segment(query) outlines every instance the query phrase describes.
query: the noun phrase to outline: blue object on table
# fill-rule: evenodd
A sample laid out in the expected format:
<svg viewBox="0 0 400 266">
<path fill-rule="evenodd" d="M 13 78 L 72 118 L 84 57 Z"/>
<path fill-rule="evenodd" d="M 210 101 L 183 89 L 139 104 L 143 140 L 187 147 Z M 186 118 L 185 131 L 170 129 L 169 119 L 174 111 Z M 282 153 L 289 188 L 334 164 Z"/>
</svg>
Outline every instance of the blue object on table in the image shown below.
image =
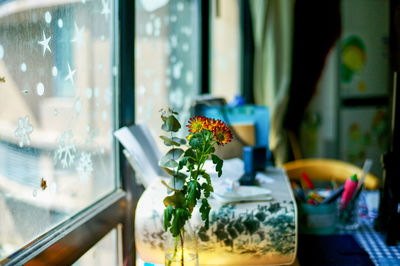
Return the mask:
<svg viewBox="0 0 400 266">
<path fill-rule="evenodd" d="M 262 171 L 265 169 L 267 161 L 266 152 L 267 154 L 267 148 L 263 146 L 244 146 L 243 149 L 243 153 L 244 169 L 245 173 L 253 173 L 256 171 Z"/>
<path fill-rule="evenodd" d="M 229 107 L 236 107 L 245 105 L 245 101 L 244 97 L 243 97 L 239 95 L 235 95 L 234 99 L 230 102 L 228 104 Z"/>
</svg>

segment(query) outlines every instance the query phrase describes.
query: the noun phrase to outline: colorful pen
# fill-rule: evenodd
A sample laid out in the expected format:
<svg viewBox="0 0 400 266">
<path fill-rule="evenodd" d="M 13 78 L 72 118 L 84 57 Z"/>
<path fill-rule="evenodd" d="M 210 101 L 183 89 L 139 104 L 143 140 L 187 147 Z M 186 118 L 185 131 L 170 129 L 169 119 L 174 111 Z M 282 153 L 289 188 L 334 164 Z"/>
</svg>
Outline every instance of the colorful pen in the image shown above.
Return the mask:
<svg viewBox="0 0 400 266">
<path fill-rule="evenodd" d="M 308 175 L 304 172 L 303 173 L 302 171 L 301 176 L 307 185 L 308 188 L 312 190 L 313 188 L 314 190 L 314 186 L 311 180 Z"/>
<path fill-rule="evenodd" d="M 339 188 L 332 192 L 330 196 L 324 199 L 321 203 L 322 204 L 326 204 L 330 203 L 334 201 L 343 193 L 344 189 L 344 185 L 341 185 Z"/>
<path fill-rule="evenodd" d="M 347 179 L 344 185 L 344 189 L 340 203 L 340 209 L 342 210 L 346 208 L 354 193 L 357 187 L 358 182 L 356 173 L 354 175 Z"/>
</svg>

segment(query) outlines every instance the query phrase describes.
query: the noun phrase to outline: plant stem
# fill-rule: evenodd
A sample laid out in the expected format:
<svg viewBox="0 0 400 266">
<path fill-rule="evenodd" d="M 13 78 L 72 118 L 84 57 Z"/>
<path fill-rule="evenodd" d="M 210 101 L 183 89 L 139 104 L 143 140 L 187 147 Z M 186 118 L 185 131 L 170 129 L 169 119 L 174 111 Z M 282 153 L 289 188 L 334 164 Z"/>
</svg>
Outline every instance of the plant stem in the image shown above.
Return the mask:
<svg viewBox="0 0 400 266">
<path fill-rule="evenodd" d="M 180 231 L 181 248 L 182 249 L 181 256 L 181 266 L 184 266 L 184 243 L 183 234 L 183 230 Z"/>
</svg>

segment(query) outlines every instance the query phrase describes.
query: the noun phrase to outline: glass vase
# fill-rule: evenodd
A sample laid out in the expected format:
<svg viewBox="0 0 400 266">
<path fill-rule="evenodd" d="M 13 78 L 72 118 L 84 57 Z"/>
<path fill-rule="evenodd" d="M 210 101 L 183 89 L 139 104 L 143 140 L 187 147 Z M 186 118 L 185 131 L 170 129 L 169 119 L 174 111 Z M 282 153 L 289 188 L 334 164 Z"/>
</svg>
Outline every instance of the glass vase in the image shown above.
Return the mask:
<svg viewBox="0 0 400 266">
<path fill-rule="evenodd" d="M 165 250 L 165 266 L 198 266 L 198 258 L 197 237 L 191 225 L 187 222 L 182 229 L 180 233 L 177 237 L 173 237 L 169 231 L 164 244 Z"/>
</svg>

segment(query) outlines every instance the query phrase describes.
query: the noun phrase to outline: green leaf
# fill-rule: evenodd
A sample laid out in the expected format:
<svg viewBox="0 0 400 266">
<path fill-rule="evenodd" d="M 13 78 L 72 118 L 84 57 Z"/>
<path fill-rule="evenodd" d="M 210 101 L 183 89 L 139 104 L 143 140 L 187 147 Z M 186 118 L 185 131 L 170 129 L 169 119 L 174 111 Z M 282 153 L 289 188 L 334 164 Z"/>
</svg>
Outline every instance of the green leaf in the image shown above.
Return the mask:
<svg viewBox="0 0 400 266">
<path fill-rule="evenodd" d="M 212 160 L 213 162 L 216 166 L 216 171 L 218 172 L 218 176 L 219 178 L 222 174 L 223 160 L 220 159 L 217 155 L 213 154 L 212 155 Z"/>
<path fill-rule="evenodd" d="M 177 179 L 180 179 L 184 181 L 186 180 L 187 176 L 186 174 L 179 172 L 175 175 L 173 176 Z"/>
<path fill-rule="evenodd" d="M 167 146 L 180 146 L 180 143 L 175 141 L 172 139 L 165 136 L 160 136 L 160 138 L 165 142 L 163 143 Z"/>
<path fill-rule="evenodd" d="M 169 159 L 164 156 L 163 156 L 160 161 L 159 164 L 160 167 L 165 168 L 174 168 L 178 166 L 178 163 L 174 160 Z"/>
<path fill-rule="evenodd" d="M 195 159 L 196 157 L 196 152 L 192 149 L 190 148 L 186 150 L 184 154 L 185 157 L 189 157 Z"/>
<path fill-rule="evenodd" d="M 182 208 L 177 208 L 179 209 L 176 209 L 173 220 L 171 225 L 170 232 L 171 232 L 173 237 L 174 237 L 178 236 L 180 232 L 187 220 L 191 217 L 191 213 L 186 209 Z"/>
<path fill-rule="evenodd" d="M 159 166 L 166 168 L 174 168 L 178 166 L 178 162 L 177 161 L 184 152 L 182 149 L 178 148 L 174 148 L 167 152 L 161 159 L 159 163 Z"/>
<path fill-rule="evenodd" d="M 209 197 L 211 192 L 213 192 L 213 187 L 207 183 L 202 183 L 201 187 L 203 191 L 205 197 L 207 198 Z"/>
<path fill-rule="evenodd" d="M 211 185 L 211 179 L 208 173 L 203 170 L 200 172 L 200 173 L 206 181 L 208 185 Z"/>
<path fill-rule="evenodd" d="M 167 157 L 168 159 L 177 160 L 179 159 L 184 152 L 185 151 L 179 148 L 174 148 L 170 150 L 165 155 L 164 157 Z"/>
<path fill-rule="evenodd" d="M 177 170 L 179 171 L 179 170 L 183 169 L 184 166 L 186 166 L 188 159 L 188 157 L 184 157 L 179 161 L 179 165 Z"/>
<path fill-rule="evenodd" d="M 202 139 L 200 135 L 198 134 L 200 133 L 197 133 L 190 139 L 189 144 L 193 149 L 200 149 L 202 144 Z"/>
<path fill-rule="evenodd" d="M 176 190 L 181 190 L 183 188 L 185 181 L 185 179 L 179 178 L 171 178 L 171 179 L 168 184 L 170 187 L 175 189 Z"/>
<path fill-rule="evenodd" d="M 161 129 L 167 132 L 177 132 L 181 127 L 181 126 L 179 122 L 175 117 L 174 115 L 171 115 L 167 117 L 162 126 Z"/>
<path fill-rule="evenodd" d="M 209 151 L 207 152 L 210 154 L 214 153 L 215 152 L 215 148 L 214 147 L 210 147 Z"/>
<path fill-rule="evenodd" d="M 183 193 L 180 191 L 176 191 L 178 192 L 174 192 L 174 194 L 170 196 L 165 197 L 163 201 L 163 202 L 166 207 L 171 206 L 177 207 L 181 207 L 185 201 L 185 197 Z"/>
<path fill-rule="evenodd" d="M 182 144 L 180 145 L 185 145 L 187 143 L 186 139 L 182 138 L 174 137 L 171 139 L 176 142 Z"/>
<path fill-rule="evenodd" d="M 202 220 L 205 221 L 205 229 L 207 229 L 208 231 L 209 225 L 209 215 L 211 208 L 207 200 L 208 199 L 202 199 L 202 203 L 200 208 L 199 211 L 200 211 Z"/>
<path fill-rule="evenodd" d="M 175 171 L 171 169 L 165 167 L 161 167 L 165 173 L 166 173 L 171 176 L 174 176 L 175 175 Z"/>
<path fill-rule="evenodd" d="M 175 210 L 172 205 L 168 206 L 164 211 L 164 229 L 166 232 L 171 225 L 172 216 L 173 216 Z"/>
<path fill-rule="evenodd" d="M 198 198 L 199 200 L 201 195 L 200 184 L 196 181 L 189 181 L 188 184 L 188 194 L 187 198 L 186 203 L 189 209 L 189 210 L 193 210 L 193 209 L 196 205 Z"/>
</svg>

